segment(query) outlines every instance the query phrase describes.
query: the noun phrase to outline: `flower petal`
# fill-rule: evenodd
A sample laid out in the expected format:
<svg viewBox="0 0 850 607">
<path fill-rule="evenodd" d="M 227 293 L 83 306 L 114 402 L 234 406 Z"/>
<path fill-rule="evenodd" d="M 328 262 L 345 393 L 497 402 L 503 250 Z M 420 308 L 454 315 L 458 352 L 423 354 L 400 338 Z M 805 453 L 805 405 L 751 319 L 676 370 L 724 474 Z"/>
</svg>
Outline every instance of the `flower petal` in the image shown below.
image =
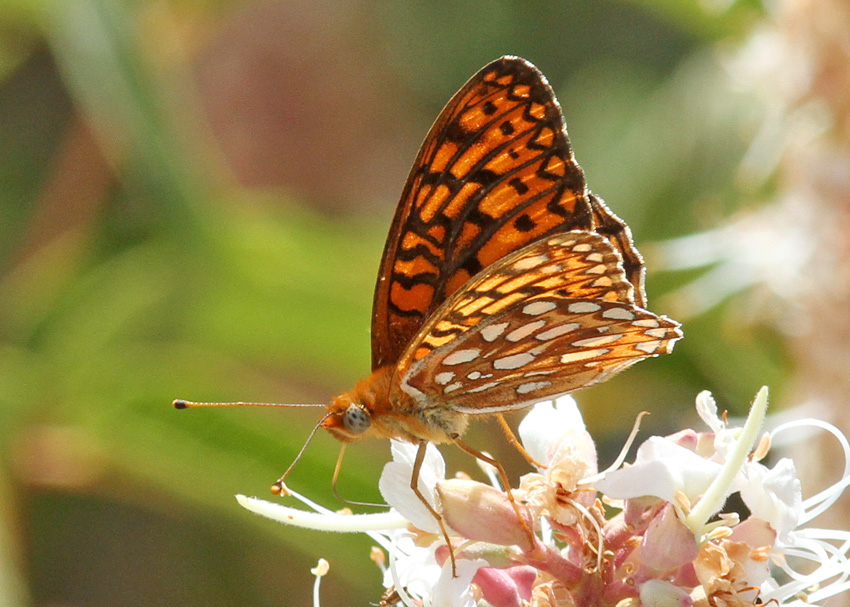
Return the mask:
<svg viewBox="0 0 850 607">
<path fill-rule="evenodd" d="M 558 447 L 565 433 L 574 432 L 587 432 L 575 400 L 570 395 L 559 397 L 556 401 L 544 401 L 539 403 L 532 408 L 519 425 L 518 430 L 522 443 L 527 452 L 536 460 L 547 465 Z"/>
<path fill-rule="evenodd" d="M 418 445 L 401 441 L 392 441 L 392 452 L 394 460 L 385 465 L 379 481 L 379 490 L 386 501 L 415 526 L 425 531 L 433 533 L 441 533 L 438 521 L 410 487 L 413 473 L 413 466 Z M 418 488 L 435 510 L 440 511 L 439 503 L 435 490 L 437 482 L 445 475 L 445 463 L 435 446 L 429 443 L 426 448 L 426 455 L 419 472 Z"/>
<path fill-rule="evenodd" d="M 802 489 L 793 461 L 783 457 L 771 470 L 758 463 L 751 463 L 746 468 L 746 479 L 740 489 L 742 499 L 750 510 L 752 517 L 768 522 L 776 532 L 779 540 L 783 542 L 788 541 L 788 536 L 798 525 L 802 512 Z M 741 482 L 741 475 L 737 478 Z"/>
<path fill-rule="evenodd" d="M 457 577 L 453 577 L 451 566 L 443 566 L 440 576 L 431 594 L 431 605 L 451 607 L 475 607 L 477 603 L 472 595 L 470 587 L 472 580 L 480 568 L 486 565 L 486 561 L 480 560 L 473 561 L 467 560 L 457 560 Z"/>
<path fill-rule="evenodd" d="M 721 465 L 702 458 L 689 450 L 661 437 L 651 437 L 638 448 L 636 460 L 632 466 L 608 473 L 596 486 L 610 498 L 625 499 L 647 496 L 653 496 L 675 503 L 678 491 L 682 492 L 693 501 L 702 494 L 721 470 Z"/>
<path fill-rule="evenodd" d="M 688 593 L 668 582 L 656 579 L 651 579 L 640 586 L 640 601 L 641 605 L 650 605 L 654 607 L 688 607 L 694 603 Z"/>
<path fill-rule="evenodd" d="M 723 431 L 727 425 L 719 417 L 716 402 L 710 391 L 704 390 L 697 395 L 696 400 L 696 409 L 699 416 L 708 427 L 716 433 Z"/>
</svg>

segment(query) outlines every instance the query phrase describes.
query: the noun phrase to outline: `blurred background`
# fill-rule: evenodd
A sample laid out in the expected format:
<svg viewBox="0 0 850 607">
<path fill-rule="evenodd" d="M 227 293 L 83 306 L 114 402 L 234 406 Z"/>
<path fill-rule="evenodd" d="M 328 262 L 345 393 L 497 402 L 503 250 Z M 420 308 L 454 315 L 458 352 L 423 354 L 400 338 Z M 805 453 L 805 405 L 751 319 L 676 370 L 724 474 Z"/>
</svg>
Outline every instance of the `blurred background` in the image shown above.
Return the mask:
<svg viewBox="0 0 850 607">
<path fill-rule="evenodd" d="M 321 410 L 249 409 L 174 411 L 171 399 L 324 403 L 369 372 L 369 309 L 382 247 L 406 174 L 429 125 L 449 98 L 479 67 L 504 54 L 522 55 L 544 71 L 561 100 L 575 152 L 592 188 L 630 225 L 647 262 L 650 307 L 684 322 L 685 336 L 672 355 L 649 361 L 577 396 L 605 464 L 613 459 L 639 411 L 649 410 L 643 436 L 695 424 L 692 400 L 701 389 L 712 389 L 721 408 L 740 416 L 761 384 L 770 385 L 773 409 L 818 416 L 845 426 L 850 379 L 850 248 L 847 243 L 850 190 L 850 8 L 840 0 L 573 0 L 568 2 L 360 0 L 348 1 L 7 0 L 0 2 L 0 606 L 225 605 L 309 605 L 314 562 L 324 556 L 332 563 L 322 591 L 324 605 L 376 603 L 381 593 L 379 570 L 368 558 L 371 541 L 290 529 L 248 514 L 232 498 L 237 492 L 264 497 L 302 445 Z M 349 448 L 338 489 L 350 499 L 378 501 L 377 479 L 390 451 L 385 440 Z M 290 477 L 290 486 L 335 509 L 330 480 L 339 445 L 320 433 Z M 841 461 L 813 439 L 804 450 L 806 495 L 836 479 Z M 480 423 L 467 442 L 496 454 L 515 479 L 527 469 L 493 424 Z M 445 447 L 450 472 L 475 469 L 467 456 Z M 846 529 L 847 512 L 831 522 Z"/>
</svg>

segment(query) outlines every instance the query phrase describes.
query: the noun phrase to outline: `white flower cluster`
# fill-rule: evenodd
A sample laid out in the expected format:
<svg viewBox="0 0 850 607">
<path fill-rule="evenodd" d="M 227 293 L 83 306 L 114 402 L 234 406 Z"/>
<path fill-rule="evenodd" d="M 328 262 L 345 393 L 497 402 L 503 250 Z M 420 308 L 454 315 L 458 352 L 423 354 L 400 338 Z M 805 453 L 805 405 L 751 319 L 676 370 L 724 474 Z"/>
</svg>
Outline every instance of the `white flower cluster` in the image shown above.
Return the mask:
<svg viewBox="0 0 850 607">
<path fill-rule="evenodd" d="M 392 599 L 408 606 L 473 607 L 640 606 L 667 607 L 750 606 L 772 602 L 782 606 L 811 606 L 850 589 L 850 531 L 801 527 L 834 503 L 850 482 L 850 444 L 836 429 L 816 420 L 797 421 L 792 426 L 813 425 L 834 433 L 845 452 L 845 476 L 831 488 L 804 501 L 793 461 L 782 458 L 769 468 L 760 462 L 768 452 L 771 437 L 792 427 L 787 424 L 761 435 L 767 404 L 767 389 L 760 390 L 743 427 L 732 427 L 718 415 L 714 399 L 706 391 L 697 396 L 697 410 L 708 431 L 685 430 L 666 437 L 652 436 L 639 446 L 634 463 L 598 473 L 595 447 L 571 396 L 534 406 L 520 425 L 519 434 L 526 451 L 544 466 L 524 476 L 512 492 L 527 522 L 523 525 L 503 490 L 495 486 L 462 479 L 445 479 L 445 464 L 437 449 L 429 445 L 420 474 L 420 490 L 442 516 L 452 535 L 452 547 L 447 547 L 436 520 L 409 487 L 416 445 L 393 442 L 393 461 L 385 466 L 379 488 L 392 509 L 376 515 L 339 515 L 294 494 L 315 511 L 307 512 L 252 498 L 238 497 L 244 507 L 284 523 L 331 531 L 366 532 L 389 554 L 389 566 L 384 568 L 384 586 L 392 589 Z M 742 520 L 737 513 L 723 511 L 728 497 L 737 493 L 750 513 Z M 453 576 L 448 551 L 452 549 L 457 565 Z M 534 527 L 534 541 L 529 543 L 527 525 Z"/>
</svg>

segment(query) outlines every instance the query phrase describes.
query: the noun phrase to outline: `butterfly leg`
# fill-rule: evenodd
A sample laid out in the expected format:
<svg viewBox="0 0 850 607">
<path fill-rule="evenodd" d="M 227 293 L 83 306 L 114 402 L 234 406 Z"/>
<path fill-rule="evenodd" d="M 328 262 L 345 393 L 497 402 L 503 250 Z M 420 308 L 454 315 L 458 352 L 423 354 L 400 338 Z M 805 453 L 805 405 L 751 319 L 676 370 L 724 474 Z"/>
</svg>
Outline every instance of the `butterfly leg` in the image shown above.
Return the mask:
<svg viewBox="0 0 850 607">
<path fill-rule="evenodd" d="M 427 442 L 423 440 L 418 443 L 418 448 L 413 467 L 410 486 L 416 496 L 427 508 L 437 521 L 442 532 L 444 538 L 449 549 L 453 577 L 457 577 L 457 571 L 454 550 L 442 517 L 434 508 L 420 491 L 418 487 L 419 476 L 426 452 Z"/>
<path fill-rule="evenodd" d="M 529 464 L 540 469 L 545 469 L 546 465 L 537 462 L 524 448 L 518 440 L 502 414 L 498 413 L 496 417 L 509 443 L 520 452 Z"/>
<path fill-rule="evenodd" d="M 510 482 L 504 469 L 498 461 L 477 450 L 460 440 L 458 436 L 453 436 L 452 439 L 458 447 L 477 458 L 495 467 L 509 499 L 514 509 L 520 523 L 528 536 L 529 542 L 529 547 L 533 548 L 536 543 L 536 538 L 522 514 L 510 488 Z"/>
</svg>

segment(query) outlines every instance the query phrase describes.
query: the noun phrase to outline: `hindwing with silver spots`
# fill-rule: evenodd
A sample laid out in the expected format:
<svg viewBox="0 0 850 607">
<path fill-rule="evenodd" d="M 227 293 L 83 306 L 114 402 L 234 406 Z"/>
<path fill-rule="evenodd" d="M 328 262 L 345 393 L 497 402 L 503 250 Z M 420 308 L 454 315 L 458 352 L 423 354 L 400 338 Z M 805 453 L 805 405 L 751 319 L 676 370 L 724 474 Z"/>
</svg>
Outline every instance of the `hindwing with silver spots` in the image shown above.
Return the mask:
<svg viewBox="0 0 850 607">
<path fill-rule="evenodd" d="M 534 401 L 579 389 L 600 381 L 643 359 L 669 352 L 681 334 L 678 323 L 637 306 L 634 301 L 634 289 L 626 277 L 620 256 L 605 238 L 589 231 L 573 231 L 540 241 L 502 259 L 473 280 L 440 307 L 409 346 L 399 363 L 397 389 L 462 412 L 482 414 L 521 408 Z"/>
</svg>

